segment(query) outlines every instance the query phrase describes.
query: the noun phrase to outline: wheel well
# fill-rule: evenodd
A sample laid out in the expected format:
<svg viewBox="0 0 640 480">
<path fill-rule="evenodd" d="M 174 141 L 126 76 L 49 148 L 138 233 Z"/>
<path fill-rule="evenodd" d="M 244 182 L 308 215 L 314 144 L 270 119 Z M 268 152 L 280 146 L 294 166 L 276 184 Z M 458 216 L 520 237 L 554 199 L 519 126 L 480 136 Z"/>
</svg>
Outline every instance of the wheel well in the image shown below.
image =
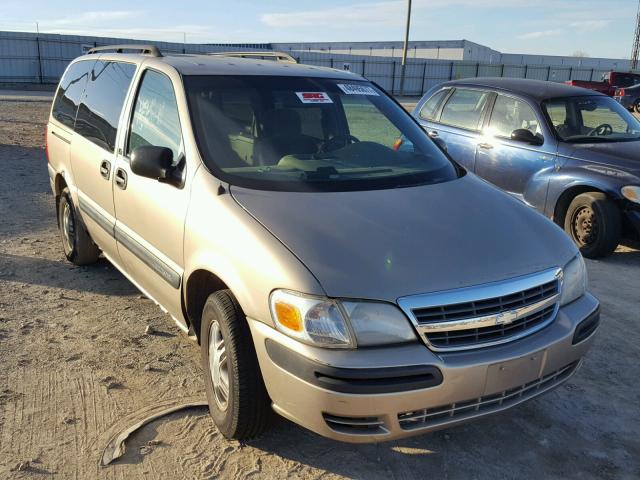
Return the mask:
<svg viewBox="0 0 640 480">
<path fill-rule="evenodd" d="M 562 228 L 564 228 L 564 220 L 569 206 L 574 198 L 582 193 L 591 192 L 597 192 L 606 193 L 601 190 L 592 186 L 584 185 L 572 187 L 563 192 L 556 203 L 554 214 L 554 222 Z"/>
<path fill-rule="evenodd" d="M 57 174 L 54 180 L 55 198 L 56 217 L 58 224 L 59 228 L 59 214 L 58 210 L 59 206 L 59 198 L 63 189 L 67 186 L 66 182 L 64 178 L 61 174 Z"/>
<path fill-rule="evenodd" d="M 186 312 L 191 328 L 200 341 L 200 329 L 202 312 L 207 298 L 213 293 L 220 290 L 228 289 L 227 285 L 218 277 L 209 271 L 200 269 L 193 272 L 189 277 L 185 285 L 186 291 Z"/>
</svg>

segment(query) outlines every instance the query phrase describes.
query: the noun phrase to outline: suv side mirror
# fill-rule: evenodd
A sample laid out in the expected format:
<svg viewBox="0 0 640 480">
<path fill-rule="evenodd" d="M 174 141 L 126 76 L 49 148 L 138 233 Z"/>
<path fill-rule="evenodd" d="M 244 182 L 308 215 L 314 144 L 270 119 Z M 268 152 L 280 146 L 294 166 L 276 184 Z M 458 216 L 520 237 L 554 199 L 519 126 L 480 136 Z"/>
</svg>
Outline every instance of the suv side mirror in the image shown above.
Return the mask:
<svg viewBox="0 0 640 480">
<path fill-rule="evenodd" d="M 511 134 L 511 140 L 526 143 L 533 145 L 541 145 L 544 143 L 543 139 L 538 136 L 534 134 L 528 129 L 515 129 Z"/>
<path fill-rule="evenodd" d="M 140 176 L 156 180 L 162 183 L 167 183 L 180 188 L 184 185 L 182 172 L 186 162 L 183 155 L 177 164 L 173 166 L 173 152 L 170 148 L 164 147 L 147 145 L 138 147 L 133 150 L 130 160 L 130 168 L 133 173 Z"/>
</svg>

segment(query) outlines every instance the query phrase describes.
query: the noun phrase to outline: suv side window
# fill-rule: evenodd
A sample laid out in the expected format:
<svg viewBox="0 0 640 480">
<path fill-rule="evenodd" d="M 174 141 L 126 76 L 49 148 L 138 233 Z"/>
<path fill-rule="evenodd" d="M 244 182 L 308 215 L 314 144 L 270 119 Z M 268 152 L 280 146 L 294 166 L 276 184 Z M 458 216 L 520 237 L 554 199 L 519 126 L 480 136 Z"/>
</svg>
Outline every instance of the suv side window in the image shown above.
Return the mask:
<svg viewBox="0 0 640 480">
<path fill-rule="evenodd" d="M 181 147 L 182 137 L 177 102 L 171 80 L 164 74 L 148 69 L 143 75 L 135 103 L 130 129 L 126 152 L 128 156 L 136 147 L 148 145 L 167 147 L 173 151 L 173 160 L 177 162 Z"/>
<path fill-rule="evenodd" d="M 89 72 L 94 62 L 92 59 L 88 61 L 80 61 L 73 64 L 68 68 L 60 82 L 60 85 L 53 103 L 52 114 L 53 117 L 67 127 L 73 128 L 80 100 L 89 76 Z"/>
<path fill-rule="evenodd" d="M 430 120 L 435 120 L 435 115 L 439 106 L 442 101 L 450 91 L 449 89 L 445 89 L 439 91 L 430 97 L 420 110 L 419 115 L 420 119 Z"/>
<path fill-rule="evenodd" d="M 479 129 L 482 116 L 485 107 L 490 96 L 489 92 L 477 90 L 465 89 L 456 89 L 447 102 L 441 114 L 440 121 L 442 123 L 469 130 L 475 130 Z"/>
<path fill-rule="evenodd" d="M 526 129 L 535 135 L 542 134 L 541 128 L 534 111 L 527 103 L 515 98 L 499 94 L 494 105 L 489 125 L 495 135 L 509 138 L 514 130 L 519 129 Z"/>
<path fill-rule="evenodd" d="M 90 79 L 79 107 L 74 130 L 90 141 L 107 150 L 114 152 L 119 120 L 125 98 L 130 86 L 136 68 L 134 64 L 130 64 L 119 62 L 96 61 L 91 72 Z"/>
</svg>

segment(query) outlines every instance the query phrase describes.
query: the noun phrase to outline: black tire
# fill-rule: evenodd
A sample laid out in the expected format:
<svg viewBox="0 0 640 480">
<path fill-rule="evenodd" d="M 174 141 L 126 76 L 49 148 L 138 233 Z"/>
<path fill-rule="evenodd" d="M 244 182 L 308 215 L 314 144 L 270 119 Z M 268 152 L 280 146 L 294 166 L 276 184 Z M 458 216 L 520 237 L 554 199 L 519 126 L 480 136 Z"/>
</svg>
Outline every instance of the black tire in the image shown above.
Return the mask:
<svg viewBox="0 0 640 480">
<path fill-rule="evenodd" d="M 250 331 L 246 318 L 233 294 L 228 290 L 221 290 L 210 295 L 204 306 L 201 323 L 201 352 L 202 364 L 205 375 L 205 385 L 210 414 L 219 430 L 227 439 L 245 440 L 259 436 L 269 425 L 273 415 L 270 405 L 271 403 L 264 385 Z M 228 390 L 226 395 L 227 401 L 225 407 L 220 389 L 215 389 L 212 370 L 216 370 L 210 361 L 210 344 L 214 335 L 221 334 L 226 354 L 226 365 Z M 214 357 L 219 349 L 214 348 Z"/>
<path fill-rule="evenodd" d="M 634 109 L 635 113 L 640 114 L 640 99 L 639 100 L 635 100 L 637 101 L 634 103 L 633 111 Z"/>
<path fill-rule="evenodd" d="M 83 223 L 74 205 L 68 188 L 64 188 L 59 198 L 57 211 L 58 217 L 58 224 L 65 255 L 68 260 L 76 265 L 86 265 L 94 263 L 98 260 L 100 254 L 100 250 L 92 240 Z"/>
<path fill-rule="evenodd" d="M 564 230 L 574 241 L 579 248 L 583 256 L 587 258 L 596 258 L 608 255 L 614 251 L 619 243 L 621 234 L 621 214 L 616 204 L 601 192 L 586 192 L 575 197 L 568 207 L 564 222 Z"/>
</svg>

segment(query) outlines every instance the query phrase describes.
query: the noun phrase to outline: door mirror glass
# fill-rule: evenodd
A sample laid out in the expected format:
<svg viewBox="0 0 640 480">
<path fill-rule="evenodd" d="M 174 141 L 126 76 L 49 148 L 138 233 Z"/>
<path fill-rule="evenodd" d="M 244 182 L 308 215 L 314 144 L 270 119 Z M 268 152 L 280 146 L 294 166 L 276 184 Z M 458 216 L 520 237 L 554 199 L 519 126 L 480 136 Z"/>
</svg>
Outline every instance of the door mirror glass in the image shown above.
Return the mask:
<svg viewBox="0 0 640 480">
<path fill-rule="evenodd" d="M 510 136 L 511 140 L 525 143 L 533 145 L 543 145 L 543 139 L 538 136 L 534 134 L 528 129 L 517 129 L 512 132 Z"/>
<path fill-rule="evenodd" d="M 170 148 L 157 146 L 139 146 L 134 149 L 131 155 L 130 163 L 131 171 L 135 174 L 140 176 L 157 180 L 162 180 L 167 178 L 172 170 L 173 157 L 173 153 Z"/>
</svg>

